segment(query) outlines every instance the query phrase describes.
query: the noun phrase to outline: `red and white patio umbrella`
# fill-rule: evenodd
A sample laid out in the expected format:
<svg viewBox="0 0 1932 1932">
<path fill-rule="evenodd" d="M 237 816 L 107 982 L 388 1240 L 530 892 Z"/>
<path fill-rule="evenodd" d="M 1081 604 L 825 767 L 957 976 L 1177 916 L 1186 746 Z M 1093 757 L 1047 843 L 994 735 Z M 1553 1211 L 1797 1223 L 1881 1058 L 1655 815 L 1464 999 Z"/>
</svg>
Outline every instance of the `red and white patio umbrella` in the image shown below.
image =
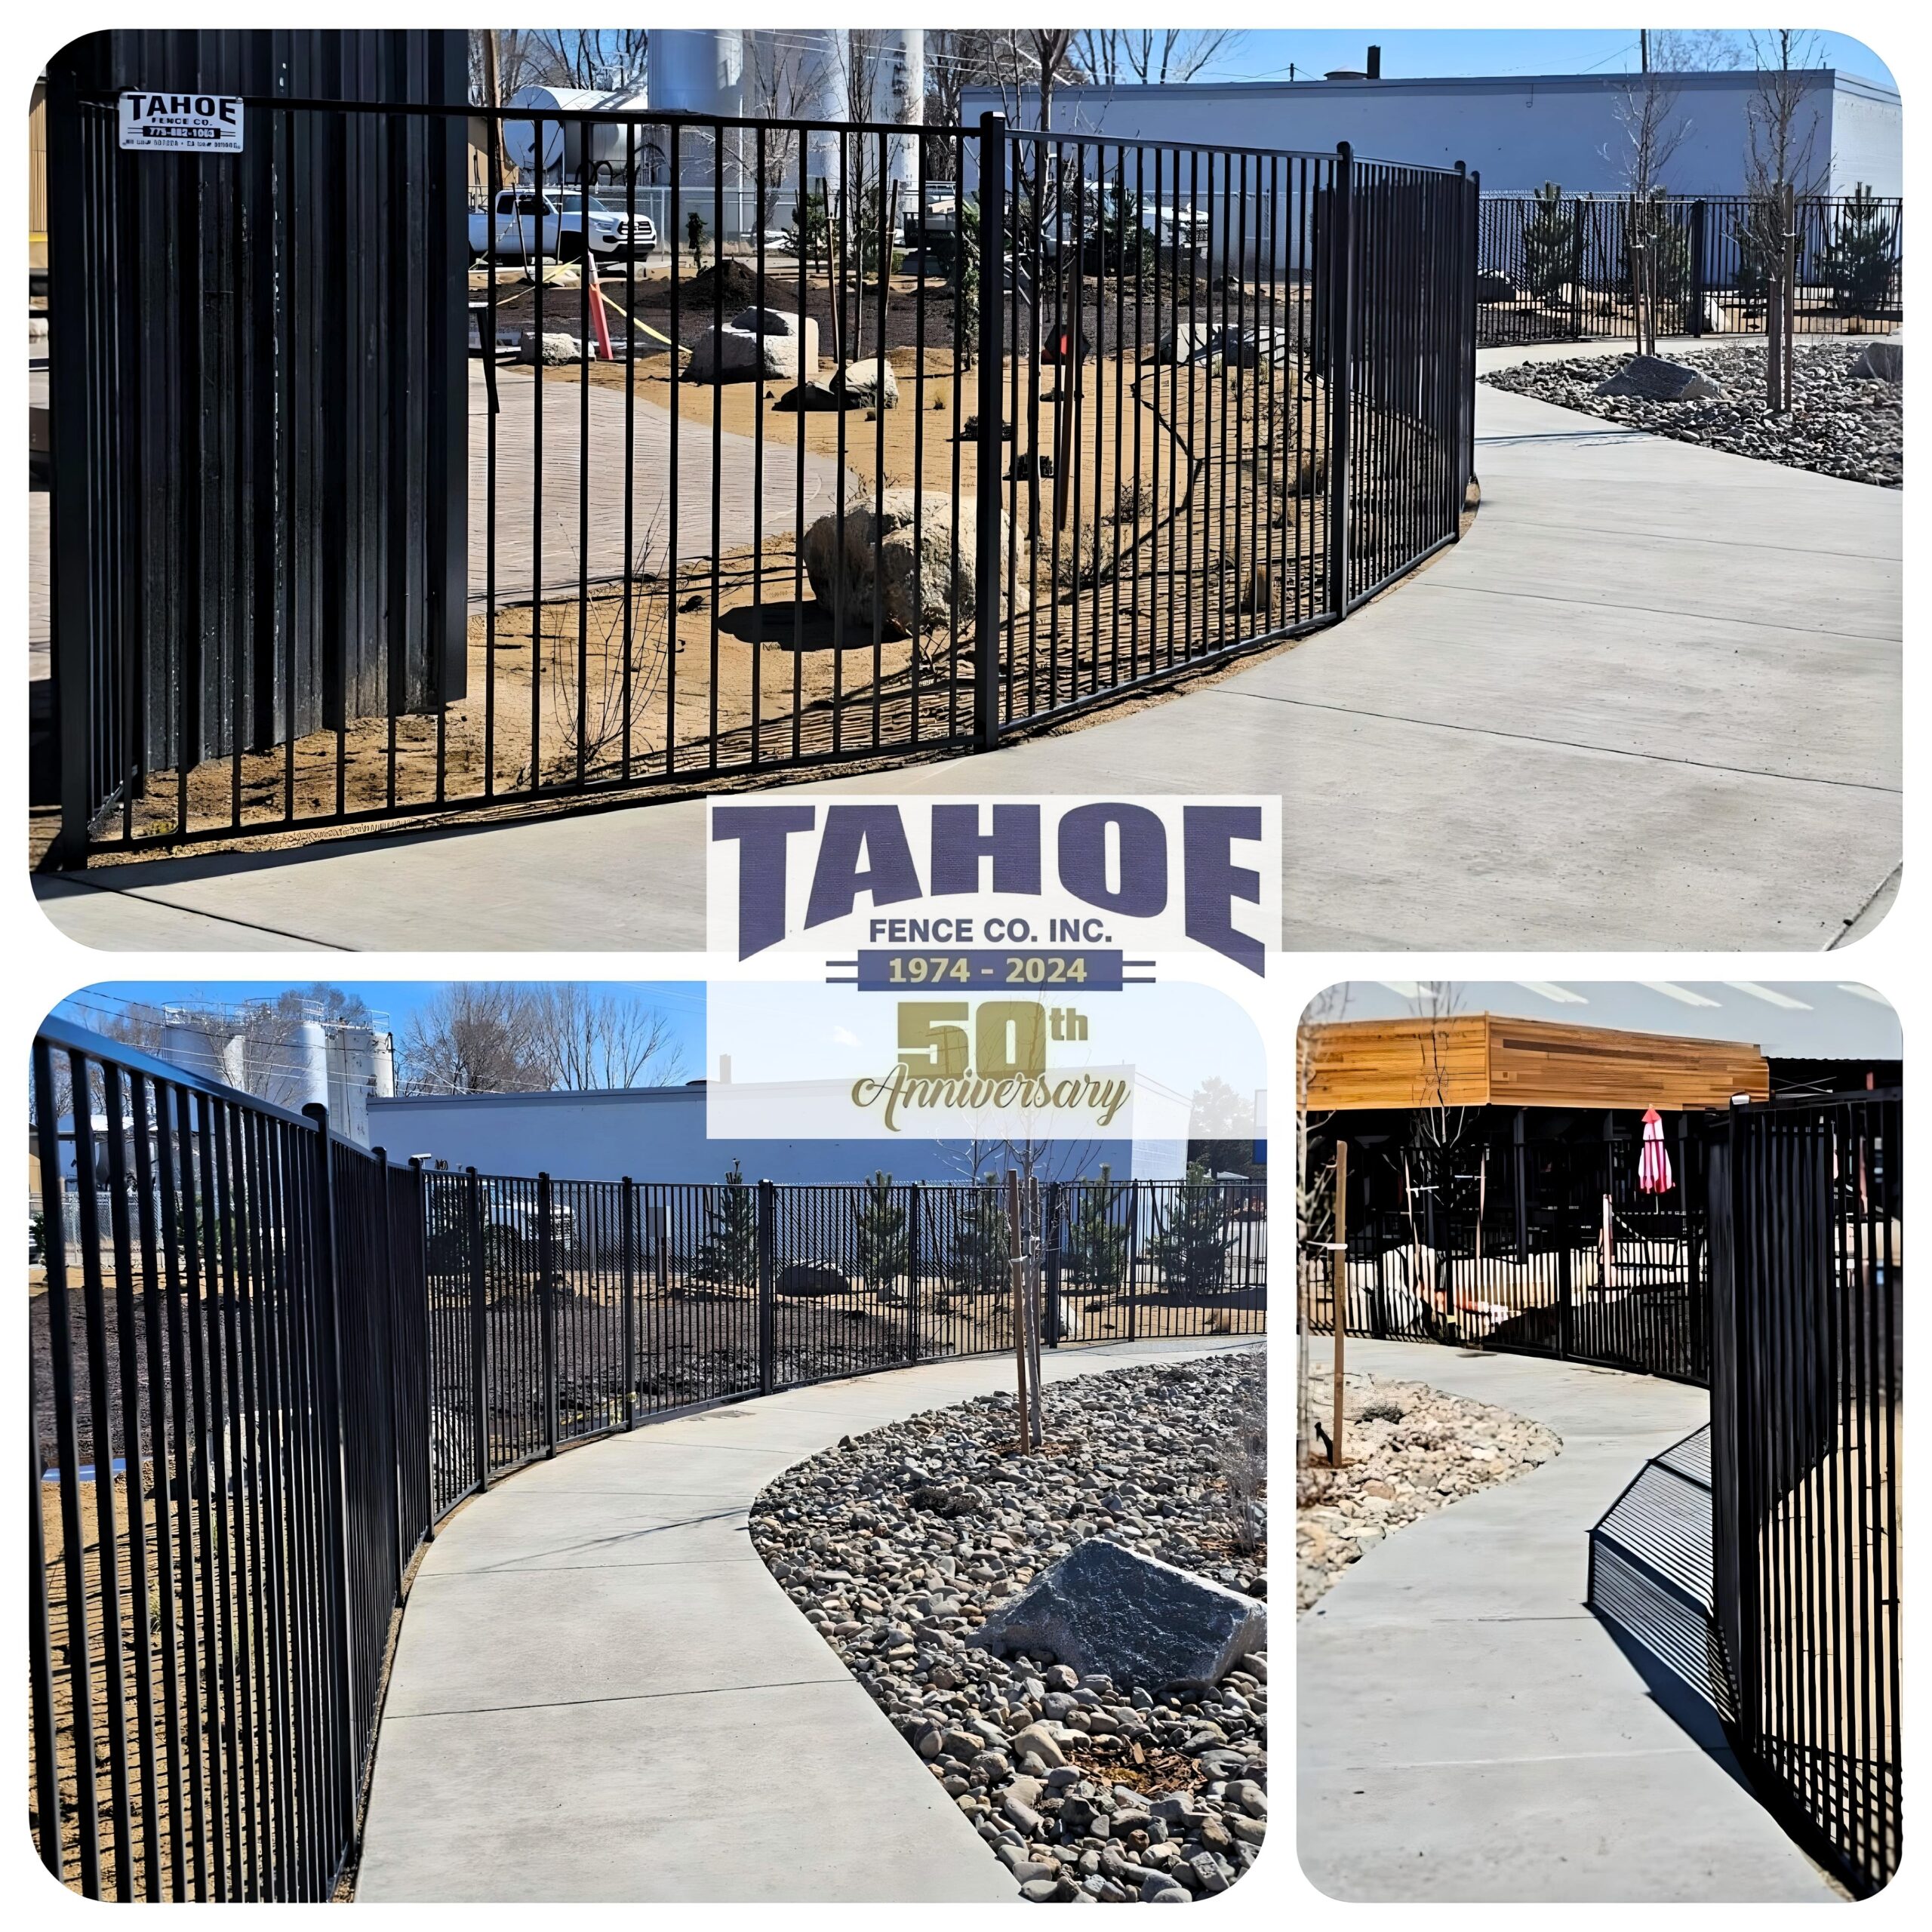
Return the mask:
<svg viewBox="0 0 1932 1932">
<path fill-rule="evenodd" d="M 1674 1184 L 1661 1117 L 1654 1108 L 1650 1108 L 1644 1115 L 1638 1175 L 1638 1192 L 1658 1195 L 1669 1192 Z"/>
</svg>

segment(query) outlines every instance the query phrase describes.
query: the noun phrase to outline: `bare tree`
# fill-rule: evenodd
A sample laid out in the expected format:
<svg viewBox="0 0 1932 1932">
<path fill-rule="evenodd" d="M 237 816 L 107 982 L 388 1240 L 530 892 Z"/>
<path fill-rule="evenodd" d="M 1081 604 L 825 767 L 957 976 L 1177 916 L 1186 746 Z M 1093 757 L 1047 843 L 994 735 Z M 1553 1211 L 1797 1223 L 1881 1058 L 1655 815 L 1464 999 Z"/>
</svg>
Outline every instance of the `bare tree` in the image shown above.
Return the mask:
<svg viewBox="0 0 1932 1932">
<path fill-rule="evenodd" d="M 1599 150 L 1622 176 L 1628 198 L 1625 235 L 1639 353 L 1654 354 L 1657 346 L 1657 294 L 1658 258 L 1669 215 L 1665 204 L 1665 173 L 1694 126 L 1681 111 L 1679 74 L 1651 62 L 1647 48 L 1645 66 L 1613 97 L 1613 112 L 1620 132 Z"/>
<path fill-rule="evenodd" d="M 1746 109 L 1746 209 L 1740 242 L 1766 294 L 1766 398 L 1768 409 L 1779 414 L 1791 407 L 1795 290 L 1790 285 L 1795 267 L 1792 213 L 1794 202 L 1823 191 L 1830 156 L 1817 153 L 1820 115 L 1808 77 L 1823 61 L 1822 42 L 1808 30 L 1778 29 L 1750 34 L 1758 84 Z"/>
<path fill-rule="evenodd" d="M 1316 1437 L 1309 1352 L 1313 1306 L 1321 1286 L 1332 1281 L 1332 1249 L 1336 1222 L 1333 1160 L 1315 1161 L 1312 1138 L 1326 1128 L 1330 1115 L 1312 1110 L 1310 1100 L 1322 1069 L 1329 1028 L 1345 1017 L 1349 987 L 1344 983 L 1329 986 L 1304 1009 L 1297 1029 L 1295 1069 L 1295 1208 L 1300 1282 L 1297 1327 L 1297 1444 L 1303 1460 L 1311 1454 Z M 1346 1321 L 1345 1306 L 1331 1309 L 1333 1320 Z"/>
<path fill-rule="evenodd" d="M 1758 85 L 1747 109 L 1746 190 L 1755 197 L 1763 189 L 1789 184 L 1800 198 L 1823 192 L 1829 157 L 1817 152 L 1820 116 L 1810 77 L 1823 62 L 1822 43 L 1815 32 L 1780 29 L 1749 36 Z"/>
<path fill-rule="evenodd" d="M 597 993 L 581 985 L 567 982 L 532 989 L 528 995 L 530 1032 L 534 1055 L 549 1091 L 586 1091 L 672 1084 L 681 1076 L 684 1063 L 668 1017 L 634 996 Z"/>
<path fill-rule="evenodd" d="M 1734 71 L 1746 66 L 1752 57 L 1749 37 L 1732 30 L 1718 29 L 1670 29 L 1647 32 L 1649 66 L 1663 72 L 1684 74 L 1703 72 Z"/>
<path fill-rule="evenodd" d="M 537 1091 L 546 1084 L 532 1027 L 530 989 L 512 984 L 479 982 L 445 984 L 411 1020 L 398 1048 L 398 1086 L 405 1093 L 419 1094 Z"/>
<path fill-rule="evenodd" d="M 1091 82 L 1102 87 L 1189 82 L 1212 63 L 1235 50 L 1247 38 L 1244 30 L 1235 29 L 1136 29 L 1103 27 L 1075 30 L 1071 50 L 1072 59 Z"/>
<path fill-rule="evenodd" d="M 759 35 L 748 40 L 743 82 L 747 115 L 775 124 L 794 122 L 803 118 L 820 97 L 826 77 L 823 65 L 798 58 L 795 50 L 771 36 Z M 774 124 L 763 131 L 761 166 L 755 149 L 752 163 L 757 204 L 755 232 L 762 233 L 772 225 L 772 212 L 786 190 L 799 192 L 800 139 L 795 127 Z"/>
</svg>

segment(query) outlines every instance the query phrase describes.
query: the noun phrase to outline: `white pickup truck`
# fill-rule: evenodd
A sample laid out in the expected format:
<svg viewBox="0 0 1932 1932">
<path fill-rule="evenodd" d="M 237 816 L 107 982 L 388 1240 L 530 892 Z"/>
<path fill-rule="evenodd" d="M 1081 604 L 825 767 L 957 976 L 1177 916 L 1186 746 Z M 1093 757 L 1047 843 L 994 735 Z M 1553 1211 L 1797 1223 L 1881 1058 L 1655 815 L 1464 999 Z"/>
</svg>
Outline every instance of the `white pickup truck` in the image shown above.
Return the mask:
<svg viewBox="0 0 1932 1932">
<path fill-rule="evenodd" d="M 657 230 L 649 217 L 640 212 L 634 218 L 607 207 L 598 197 L 574 188 L 561 189 L 506 189 L 498 192 L 492 208 L 475 211 L 469 215 L 469 242 L 472 257 L 577 259 L 583 254 L 586 235 L 591 251 L 601 260 L 627 255 L 645 262 L 657 245 Z"/>
</svg>

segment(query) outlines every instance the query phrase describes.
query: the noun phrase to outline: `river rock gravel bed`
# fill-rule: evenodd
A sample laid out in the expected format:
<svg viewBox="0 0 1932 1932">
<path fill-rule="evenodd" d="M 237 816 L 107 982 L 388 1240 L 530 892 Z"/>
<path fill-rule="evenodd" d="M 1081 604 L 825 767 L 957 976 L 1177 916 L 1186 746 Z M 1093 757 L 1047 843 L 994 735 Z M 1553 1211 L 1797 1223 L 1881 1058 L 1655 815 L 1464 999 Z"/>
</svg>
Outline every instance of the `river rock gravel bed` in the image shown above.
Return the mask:
<svg viewBox="0 0 1932 1932">
<path fill-rule="evenodd" d="M 1764 405 L 1764 346 L 1760 344 L 1670 353 L 1667 359 L 1696 368 L 1718 383 L 1720 395 L 1672 403 L 1632 396 L 1598 396 L 1595 389 L 1632 359 L 1629 351 L 1576 359 L 1526 362 L 1487 373 L 1481 380 L 1497 388 L 1678 440 L 1860 482 L 1896 488 L 1903 483 L 1903 384 L 1850 374 L 1866 344 L 1858 337 L 1798 343 L 1796 353 L 1794 408 L 1784 417 L 1770 417 Z"/>
<path fill-rule="evenodd" d="M 1549 1460 L 1561 1451 L 1561 1438 L 1540 1424 L 1497 1407 L 1446 1394 L 1426 1384 L 1344 1374 L 1343 1467 L 1326 1466 L 1326 1437 L 1309 1446 L 1314 1457 L 1298 1470 L 1297 1602 L 1302 1611 L 1321 1598 L 1349 1567 L 1395 1530 L 1495 1484 L 1514 1479 Z M 1329 1371 L 1310 1368 L 1306 1407 L 1327 1427 L 1333 1402 Z"/>
<path fill-rule="evenodd" d="M 1008 1393 L 918 1416 L 840 1444 L 790 1469 L 761 1495 L 751 1514 L 753 1543 L 768 1567 L 1012 1875 L 1020 1897 L 1037 1903 L 1190 1902 L 1228 1890 L 1254 1863 L 1266 1829 L 1266 1654 L 1250 1654 L 1213 1690 L 1127 1688 L 1045 1657 L 999 1658 L 966 1644 L 988 1615 L 1083 1539 L 1104 1537 L 1254 1597 L 1265 1596 L 1265 1352 L 1260 1347 L 1190 1361 L 1083 1376 L 1044 1389 L 1045 1449 L 1020 1456 L 1014 1398 Z"/>
</svg>

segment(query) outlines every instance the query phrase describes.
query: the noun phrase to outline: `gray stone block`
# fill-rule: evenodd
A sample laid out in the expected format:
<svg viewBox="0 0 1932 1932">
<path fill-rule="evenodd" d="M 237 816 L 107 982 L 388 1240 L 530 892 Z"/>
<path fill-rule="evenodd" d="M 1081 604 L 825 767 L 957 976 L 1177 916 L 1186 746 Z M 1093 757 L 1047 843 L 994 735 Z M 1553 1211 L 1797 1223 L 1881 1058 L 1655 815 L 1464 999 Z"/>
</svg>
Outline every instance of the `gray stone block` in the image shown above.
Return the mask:
<svg viewBox="0 0 1932 1932">
<path fill-rule="evenodd" d="M 1720 386 L 1699 370 L 1659 357 L 1638 355 L 1597 387 L 1595 394 L 1607 396 L 1628 396 L 1673 403 L 1721 395 Z"/>
<path fill-rule="evenodd" d="M 1850 372 L 1852 377 L 1903 383 L 1903 343 L 1895 340 L 1872 341 L 1865 346 L 1851 366 Z"/>
<path fill-rule="evenodd" d="M 1104 1539 L 1084 1541 L 1038 1577 L 1022 1595 L 995 1611 L 968 1641 L 996 1653 L 1047 1653 L 1084 1673 L 1103 1671 L 1116 1683 L 1158 1690 L 1174 1684 L 1214 1684 L 1247 1652 L 1266 1647 L 1266 1606 L 1254 1599 Z"/>
</svg>

